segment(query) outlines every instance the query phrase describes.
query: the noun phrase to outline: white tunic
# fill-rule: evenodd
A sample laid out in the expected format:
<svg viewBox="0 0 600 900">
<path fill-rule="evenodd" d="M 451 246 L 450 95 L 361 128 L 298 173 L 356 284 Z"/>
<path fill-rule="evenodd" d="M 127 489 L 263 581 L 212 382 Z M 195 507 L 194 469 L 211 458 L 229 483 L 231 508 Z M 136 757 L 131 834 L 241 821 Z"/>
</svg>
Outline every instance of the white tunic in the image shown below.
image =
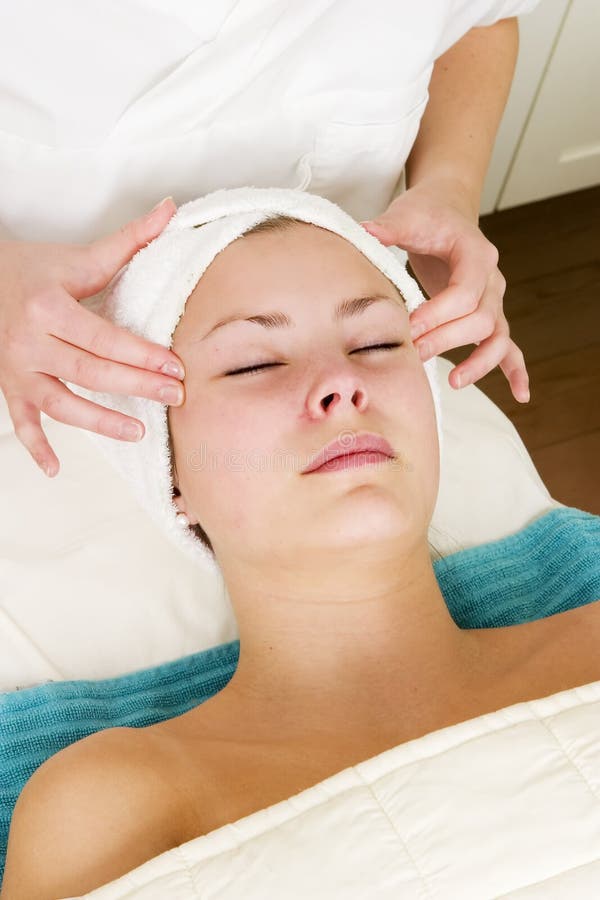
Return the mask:
<svg viewBox="0 0 600 900">
<path fill-rule="evenodd" d="M 428 98 L 428 88 L 434 61 L 473 26 L 491 25 L 499 19 L 531 11 L 541 0 L 248 0 L 23 0 L 11 5 L 5 0 L 0 35 L 0 239 L 89 242 L 145 212 L 163 197 L 171 194 L 178 205 L 218 188 L 247 185 L 302 188 L 329 197 L 357 219 L 372 218 L 388 206 L 415 139 Z"/>
</svg>

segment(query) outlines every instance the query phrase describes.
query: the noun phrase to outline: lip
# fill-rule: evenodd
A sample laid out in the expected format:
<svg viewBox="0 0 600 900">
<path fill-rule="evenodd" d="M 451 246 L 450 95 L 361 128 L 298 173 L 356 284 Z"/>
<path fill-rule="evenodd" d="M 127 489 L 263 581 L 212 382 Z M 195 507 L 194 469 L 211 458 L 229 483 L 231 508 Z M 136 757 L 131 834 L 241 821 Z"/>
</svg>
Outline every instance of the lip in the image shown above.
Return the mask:
<svg viewBox="0 0 600 900">
<path fill-rule="evenodd" d="M 366 451 L 373 451 L 381 453 L 391 458 L 396 458 L 393 448 L 383 436 L 370 432 L 359 432 L 351 442 L 337 439 L 326 446 L 316 455 L 306 468 L 302 470 L 302 474 L 306 474 L 319 468 L 336 457 L 347 456 Z"/>
</svg>

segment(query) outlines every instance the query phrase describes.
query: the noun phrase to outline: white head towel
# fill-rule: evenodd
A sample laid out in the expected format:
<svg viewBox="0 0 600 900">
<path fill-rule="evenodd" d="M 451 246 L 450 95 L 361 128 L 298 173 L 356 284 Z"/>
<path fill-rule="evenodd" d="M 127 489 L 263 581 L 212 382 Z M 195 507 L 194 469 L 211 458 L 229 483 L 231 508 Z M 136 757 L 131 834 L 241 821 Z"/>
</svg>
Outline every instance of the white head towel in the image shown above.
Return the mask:
<svg viewBox="0 0 600 900">
<path fill-rule="evenodd" d="M 352 242 L 403 294 L 409 314 L 426 300 L 417 283 L 407 272 L 401 250 L 383 245 L 336 204 L 323 197 L 297 189 L 246 187 L 215 191 L 181 206 L 160 235 L 137 253 L 107 286 L 96 309 L 98 313 L 135 334 L 170 349 L 174 332 L 189 297 L 202 275 L 216 255 L 252 227 L 272 216 L 283 214 L 326 228 Z M 182 527 L 175 517 L 179 511 L 174 503 L 167 426 L 167 405 L 146 398 L 96 392 L 65 381 L 73 393 L 141 420 L 145 426 L 145 436 L 138 442 L 121 441 L 91 432 L 86 433 L 126 481 L 140 504 L 173 543 L 204 568 L 220 572 L 214 557 L 190 527 Z M 423 363 L 432 392 L 436 414 L 440 455 L 442 451 L 441 405 L 435 357 Z"/>
</svg>

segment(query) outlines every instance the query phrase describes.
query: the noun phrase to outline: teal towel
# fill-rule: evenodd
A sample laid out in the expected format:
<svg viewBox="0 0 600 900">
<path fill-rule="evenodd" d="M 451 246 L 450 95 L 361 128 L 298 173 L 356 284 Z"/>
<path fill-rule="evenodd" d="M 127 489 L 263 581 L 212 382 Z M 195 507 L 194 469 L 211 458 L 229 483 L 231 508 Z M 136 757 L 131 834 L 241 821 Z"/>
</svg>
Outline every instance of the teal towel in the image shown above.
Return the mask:
<svg viewBox="0 0 600 900">
<path fill-rule="evenodd" d="M 10 819 L 16 800 L 28 778 L 45 760 L 69 744 L 98 731 L 115 726 L 141 727 L 179 715 L 213 696 L 228 683 L 236 669 L 239 656 L 239 644 L 237 640 L 174 661 L 114 678 L 92 681 L 81 680 L 52 682 L 0 695 L 0 878 L 3 872 Z M 513 535 L 449 555 L 432 564 L 452 618 L 461 628 L 482 628 L 517 624 L 544 618 L 600 599 L 600 517 L 569 506 L 552 509 Z"/>
</svg>

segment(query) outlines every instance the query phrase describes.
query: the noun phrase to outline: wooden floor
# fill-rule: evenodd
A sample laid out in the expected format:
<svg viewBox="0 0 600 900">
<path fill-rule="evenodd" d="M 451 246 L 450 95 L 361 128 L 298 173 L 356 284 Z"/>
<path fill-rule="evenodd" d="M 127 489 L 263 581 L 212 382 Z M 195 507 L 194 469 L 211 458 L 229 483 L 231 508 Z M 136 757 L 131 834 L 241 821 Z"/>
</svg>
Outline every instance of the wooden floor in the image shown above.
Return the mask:
<svg viewBox="0 0 600 900">
<path fill-rule="evenodd" d="M 524 405 L 514 399 L 505 376 L 498 367 L 475 384 L 508 416 L 518 431 L 551 495 L 562 503 L 600 515 L 600 186 L 479 217 L 481 231 L 499 250 L 498 267 L 508 282 L 503 303 L 512 338 L 523 352 L 530 381 L 530 401 Z M 473 344 L 440 354 L 455 363 L 463 360 L 476 348 Z"/>
</svg>

